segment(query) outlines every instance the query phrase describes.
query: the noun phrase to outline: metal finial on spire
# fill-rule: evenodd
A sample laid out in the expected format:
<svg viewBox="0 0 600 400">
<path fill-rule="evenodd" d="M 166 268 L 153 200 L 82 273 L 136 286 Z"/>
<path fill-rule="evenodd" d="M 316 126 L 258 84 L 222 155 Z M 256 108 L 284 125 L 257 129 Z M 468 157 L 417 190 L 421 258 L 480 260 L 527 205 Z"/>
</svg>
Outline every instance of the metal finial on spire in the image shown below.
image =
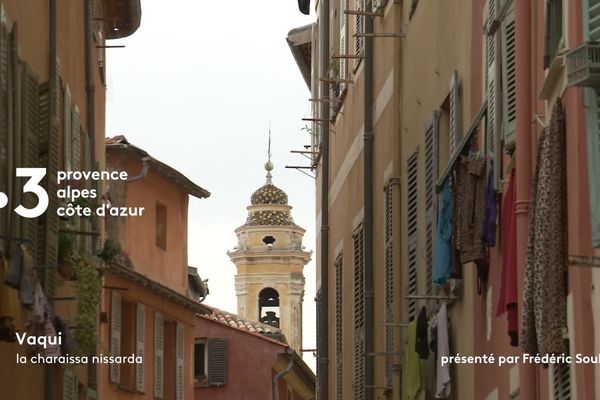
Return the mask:
<svg viewBox="0 0 600 400">
<path fill-rule="evenodd" d="M 271 121 L 269 121 L 269 125 L 268 144 L 268 159 L 267 163 L 265 163 L 264 167 L 267 172 L 266 179 L 267 177 L 267 184 L 272 184 L 271 179 L 272 177 L 271 172 L 274 168 L 274 166 L 272 162 L 271 161 Z"/>
</svg>

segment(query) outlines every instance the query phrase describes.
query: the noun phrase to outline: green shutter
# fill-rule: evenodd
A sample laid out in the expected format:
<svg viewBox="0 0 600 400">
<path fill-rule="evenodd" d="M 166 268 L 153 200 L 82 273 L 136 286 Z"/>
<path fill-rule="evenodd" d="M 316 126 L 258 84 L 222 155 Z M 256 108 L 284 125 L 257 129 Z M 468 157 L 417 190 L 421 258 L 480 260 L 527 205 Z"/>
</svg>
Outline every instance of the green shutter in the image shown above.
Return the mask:
<svg viewBox="0 0 600 400">
<path fill-rule="evenodd" d="M 76 400 L 79 398 L 78 391 L 78 382 L 77 378 L 73 372 L 72 369 L 67 367 L 63 370 L 62 391 L 62 400 Z"/>
<path fill-rule="evenodd" d="M 584 0 L 583 6 L 584 14 L 584 22 L 583 26 L 584 30 L 584 38 L 589 41 L 595 42 L 600 40 L 600 0 Z"/>
<path fill-rule="evenodd" d="M 73 117 L 71 102 L 71 96 L 68 84 L 65 87 L 63 94 L 63 107 L 64 111 L 63 122 L 63 136 L 64 148 L 63 152 L 64 168 L 67 172 L 75 169 L 72 162 L 73 146 L 73 130 L 72 115 Z"/>
<path fill-rule="evenodd" d="M 145 305 L 137 303 L 136 308 L 136 356 L 140 357 L 143 360 L 145 356 L 145 350 L 146 314 Z M 136 390 L 142 393 L 144 392 L 145 382 L 145 363 L 141 363 L 136 365 L 135 370 Z"/>
<path fill-rule="evenodd" d="M 183 400 L 185 395 L 185 382 L 184 369 L 185 347 L 185 334 L 184 325 L 180 323 L 177 323 L 176 328 L 176 400 Z"/>
<path fill-rule="evenodd" d="M 120 293 L 116 290 L 111 290 L 111 301 L 110 305 L 111 309 L 110 318 L 110 350 L 111 356 L 121 356 L 121 341 L 122 319 L 122 302 Z M 109 365 L 110 371 L 110 382 L 120 384 L 120 363 L 113 363 Z"/>
<path fill-rule="evenodd" d="M 545 36 L 544 51 L 544 68 L 549 68 L 553 60 L 559 52 L 560 43 L 563 36 L 563 4 L 562 0 L 546 0 Z"/>
<path fill-rule="evenodd" d="M 227 380 L 227 359 L 226 338 L 208 338 L 208 380 L 210 385 L 220 386 L 226 384 Z"/>
<path fill-rule="evenodd" d="M 387 354 L 385 361 L 385 373 L 386 387 L 391 387 L 393 384 L 393 357 L 391 354 L 394 349 L 394 333 L 395 329 L 391 325 L 394 321 L 393 305 L 394 293 L 394 264 L 393 251 L 394 237 L 393 233 L 394 209 L 394 198 L 393 194 L 394 190 L 392 179 L 388 179 L 384 189 L 384 233 L 385 241 L 384 264 L 384 301 L 385 323 L 387 324 L 385 328 L 385 350 Z"/>
<path fill-rule="evenodd" d="M 154 396 L 162 400 L 163 396 L 164 366 L 164 319 L 161 313 L 155 311 L 154 318 Z"/>
<path fill-rule="evenodd" d="M 516 126 L 516 62 L 515 19 L 515 12 L 513 7 L 506 15 L 502 23 L 502 34 L 501 38 L 502 44 L 502 74 L 503 122 L 503 130 L 504 142 L 507 143 L 514 141 Z"/>
<path fill-rule="evenodd" d="M 39 167 L 39 97 L 38 80 L 36 74 L 25 63 L 21 63 L 21 70 L 21 149 L 22 153 L 19 167 Z M 21 235 L 33 243 L 37 243 L 37 219 L 27 218 L 20 218 L 22 223 L 21 231 Z M 37 197 L 31 193 L 27 193 L 22 195 L 22 204 L 28 208 L 34 208 L 37 203 Z M 21 178 L 21 185 L 25 185 L 25 180 Z"/>
</svg>

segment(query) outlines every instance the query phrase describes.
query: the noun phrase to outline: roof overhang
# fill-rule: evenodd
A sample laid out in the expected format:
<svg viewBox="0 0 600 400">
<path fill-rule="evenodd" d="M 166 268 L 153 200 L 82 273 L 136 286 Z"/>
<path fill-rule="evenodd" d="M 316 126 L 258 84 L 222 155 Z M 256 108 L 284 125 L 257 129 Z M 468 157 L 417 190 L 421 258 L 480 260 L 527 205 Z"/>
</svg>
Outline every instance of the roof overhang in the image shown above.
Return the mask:
<svg viewBox="0 0 600 400">
<path fill-rule="evenodd" d="M 313 28 L 315 24 L 310 24 L 293 29 L 289 32 L 286 39 L 295 60 L 306 83 L 309 89 L 311 88 L 311 73 L 312 67 L 311 58 L 312 50 Z"/>
<path fill-rule="evenodd" d="M 104 5 L 106 12 L 105 24 L 106 24 L 107 39 L 114 39 L 123 38 L 131 35 L 139 28 L 141 21 L 141 7 L 140 0 L 105 0 Z"/>
<path fill-rule="evenodd" d="M 155 172 L 164 178 L 172 182 L 176 185 L 187 191 L 187 193 L 198 198 L 206 198 L 210 196 L 210 192 L 194 183 L 183 174 L 166 164 L 152 157 L 144 150 L 134 145 L 130 144 L 124 136 L 120 135 L 113 138 L 107 138 L 105 144 L 107 152 L 114 151 L 118 151 L 127 152 L 147 162 L 150 167 L 150 170 Z"/>
</svg>

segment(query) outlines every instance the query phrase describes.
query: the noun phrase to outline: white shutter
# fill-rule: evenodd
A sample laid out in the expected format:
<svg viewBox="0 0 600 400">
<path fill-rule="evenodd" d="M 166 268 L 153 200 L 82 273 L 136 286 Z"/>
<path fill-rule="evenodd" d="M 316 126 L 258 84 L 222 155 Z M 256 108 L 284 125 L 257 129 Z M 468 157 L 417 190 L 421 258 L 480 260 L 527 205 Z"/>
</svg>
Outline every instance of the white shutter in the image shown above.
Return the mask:
<svg viewBox="0 0 600 400">
<path fill-rule="evenodd" d="M 65 87 L 63 99 L 64 101 L 63 107 L 64 113 L 63 129 L 64 147 L 64 151 L 63 155 L 64 159 L 64 169 L 68 171 L 73 170 L 72 159 L 72 117 L 71 96 L 68 84 Z"/>
<path fill-rule="evenodd" d="M 78 384 L 77 377 L 73 373 L 73 371 L 69 368 L 65 368 L 63 372 L 62 391 L 62 400 L 78 400 Z"/>
<path fill-rule="evenodd" d="M 185 395 L 184 368 L 184 356 L 185 352 L 184 350 L 185 342 L 184 327 L 181 323 L 177 323 L 176 332 L 176 400 L 183 400 Z"/>
<path fill-rule="evenodd" d="M 72 109 L 71 114 L 71 137 L 72 141 L 71 152 L 71 167 L 75 170 L 81 170 L 81 130 L 79 112 L 78 106 L 75 105 Z"/>
<path fill-rule="evenodd" d="M 164 344 L 164 320 L 162 314 L 155 312 L 154 317 L 154 396 L 157 398 L 162 399 L 163 395 L 164 365 L 164 358 L 163 354 Z"/>
<path fill-rule="evenodd" d="M 418 152 L 415 152 L 407 161 L 407 189 L 406 193 L 407 211 L 407 260 L 406 293 L 412 295 L 417 295 L 418 276 L 417 267 L 418 262 L 417 258 L 418 250 L 418 211 L 419 207 L 418 200 Z M 410 299 L 407 303 L 407 315 L 409 319 L 417 317 L 417 304 L 415 299 Z"/>
<path fill-rule="evenodd" d="M 145 354 L 145 326 L 146 328 L 145 317 L 146 313 L 144 304 L 137 304 L 136 311 L 136 356 L 141 357 L 143 361 Z M 145 380 L 144 375 L 145 371 L 143 362 L 139 364 L 136 364 L 136 388 L 138 392 L 144 392 Z"/>
<path fill-rule="evenodd" d="M 364 33 L 364 16 L 355 15 L 355 33 Z M 364 37 L 355 37 L 355 55 L 357 56 L 361 55 L 363 51 L 364 41 Z M 355 0 L 355 11 L 364 11 L 364 0 Z M 355 69 L 360 62 L 360 58 L 356 58 L 354 64 Z"/>
<path fill-rule="evenodd" d="M 452 157 L 456 151 L 461 138 L 460 129 L 461 129 L 460 122 L 460 116 L 461 110 L 460 105 L 459 82 L 458 72 L 454 71 L 451 79 L 449 101 L 450 105 L 449 116 L 449 120 L 450 152 Z"/>
<path fill-rule="evenodd" d="M 111 317 L 110 322 L 111 326 L 110 337 L 111 335 L 110 344 L 110 352 L 112 356 L 121 356 L 121 317 L 122 313 L 121 304 L 121 296 L 119 292 L 114 289 L 111 293 Z M 110 381 L 114 383 L 120 383 L 120 363 L 112 363 L 110 366 Z"/>
<path fill-rule="evenodd" d="M 339 17 L 340 31 L 339 54 L 343 56 L 347 54 L 347 42 L 346 38 L 347 26 L 347 16 L 345 12 L 347 9 L 347 0 L 340 0 L 339 5 Z M 346 79 L 347 74 L 346 73 L 347 63 L 345 58 L 339 58 L 339 79 Z M 340 93 L 345 88 L 345 84 L 341 82 L 340 87 Z"/>
<path fill-rule="evenodd" d="M 497 62 L 496 32 L 491 33 L 492 25 L 496 17 L 496 0 L 488 0 L 488 12 L 486 32 L 485 37 L 485 46 L 486 68 L 485 74 L 486 80 L 485 84 L 486 90 L 486 96 L 488 104 L 487 113 L 486 147 L 488 154 L 497 155 L 498 144 L 497 137 L 497 127 L 498 105 L 497 96 L 498 92 L 496 88 L 497 76 L 497 70 L 496 66 Z"/>
<path fill-rule="evenodd" d="M 513 8 L 505 17 L 502 23 L 502 35 L 501 39 L 502 45 L 502 84 L 503 94 L 502 92 L 503 102 L 502 110 L 503 118 L 503 130 L 504 142 L 508 143 L 513 141 L 516 128 L 516 60 L 515 31 L 515 12 Z"/>
</svg>

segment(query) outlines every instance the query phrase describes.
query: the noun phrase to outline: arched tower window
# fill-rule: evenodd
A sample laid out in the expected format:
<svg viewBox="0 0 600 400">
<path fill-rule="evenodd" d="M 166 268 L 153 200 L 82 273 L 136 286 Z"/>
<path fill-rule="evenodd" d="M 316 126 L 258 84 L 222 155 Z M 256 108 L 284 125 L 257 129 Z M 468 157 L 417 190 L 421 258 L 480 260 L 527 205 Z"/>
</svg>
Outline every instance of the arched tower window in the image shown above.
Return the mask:
<svg viewBox="0 0 600 400">
<path fill-rule="evenodd" d="M 274 327 L 279 328 L 280 324 L 280 317 L 279 319 L 280 310 L 279 293 L 275 289 L 271 288 L 265 288 L 260 291 L 259 296 L 259 322 L 265 323 Z"/>
</svg>

